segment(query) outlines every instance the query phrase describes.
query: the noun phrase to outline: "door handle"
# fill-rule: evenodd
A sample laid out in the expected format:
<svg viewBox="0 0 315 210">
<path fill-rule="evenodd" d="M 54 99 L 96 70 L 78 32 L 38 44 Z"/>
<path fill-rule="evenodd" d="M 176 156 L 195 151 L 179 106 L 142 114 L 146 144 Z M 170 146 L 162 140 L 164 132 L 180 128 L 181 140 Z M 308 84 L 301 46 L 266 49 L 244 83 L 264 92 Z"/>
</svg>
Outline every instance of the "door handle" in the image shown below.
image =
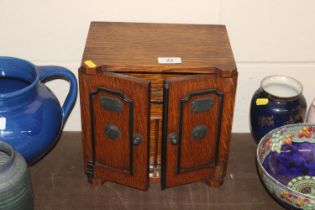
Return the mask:
<svg viewBox="0 0 315 210">
<path fill-rule="evenodd" d="M 135 135 L 133 137 L 133 143 L 134 145 L 138 145 L 142 143 L 143 139 L 143 137 L 139 134 Z"/>
<path fill-rule="evenodd" d="M 170 133 L 168 136 L 168 140 L 173 144 L 178 144 L 178 138 L 177 134 L 173 132 L 174 133 Z"/>
</svg>

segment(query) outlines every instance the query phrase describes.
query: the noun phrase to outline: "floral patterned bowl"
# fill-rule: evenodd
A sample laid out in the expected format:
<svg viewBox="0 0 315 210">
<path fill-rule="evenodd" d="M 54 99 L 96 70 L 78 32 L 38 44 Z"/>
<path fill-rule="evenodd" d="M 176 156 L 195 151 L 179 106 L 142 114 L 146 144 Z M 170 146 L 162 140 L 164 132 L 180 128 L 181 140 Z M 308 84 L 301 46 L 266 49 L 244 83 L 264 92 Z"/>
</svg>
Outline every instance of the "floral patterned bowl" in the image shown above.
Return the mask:
<svg viewBox="0 0 315 210">
<path fill-rule="evenodd" d="M 274 197 L 285 205 L 298 209 L 304 209 L 306 210 L 315 209 L 315 124 L 291 124 L 277 128 L 271 131 L 262 138 L 257 149 L 257 168 L 262 181 L 267 189 Z"/>
</svg>

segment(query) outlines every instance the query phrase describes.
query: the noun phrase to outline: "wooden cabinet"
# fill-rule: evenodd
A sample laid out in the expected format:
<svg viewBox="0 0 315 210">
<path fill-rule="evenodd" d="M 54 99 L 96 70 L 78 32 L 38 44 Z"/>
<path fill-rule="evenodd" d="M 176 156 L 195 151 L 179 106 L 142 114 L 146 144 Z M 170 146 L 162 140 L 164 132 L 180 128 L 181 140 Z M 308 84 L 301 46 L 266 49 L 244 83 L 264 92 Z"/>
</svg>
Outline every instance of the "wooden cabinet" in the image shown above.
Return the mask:
<svg viewBox="0 0 315 210">
<path fill-rule="evenodd" d="M 204 181 L 212 186 L 220 186 L 223 182 L 227 165 L 237 78 L 237 70 L 228 38 L 225 26 L 218 25 L 160 24 L 93 22 L 90 27 L 79 73 L 81 108 L 84 169 L 89 181 L 94 184 L 101 184 L 106 181 L 111 181 L 126 185 L 143 190 L 148 190 L 149 182 L 160 180 L 162 189 L 183 184 L 199 181 Z"/>
</svg>

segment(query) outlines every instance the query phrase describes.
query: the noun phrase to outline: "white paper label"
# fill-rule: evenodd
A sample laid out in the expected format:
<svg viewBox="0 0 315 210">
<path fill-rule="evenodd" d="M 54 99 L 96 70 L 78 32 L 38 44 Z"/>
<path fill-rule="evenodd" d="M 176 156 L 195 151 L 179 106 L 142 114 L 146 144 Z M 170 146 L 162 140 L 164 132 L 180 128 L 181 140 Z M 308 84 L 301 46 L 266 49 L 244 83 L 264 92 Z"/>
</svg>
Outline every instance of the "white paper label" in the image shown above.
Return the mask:
<svg viewBox="0 0 315 210">
<path fill-rule="evenodd" d="M 0 117 L 0 130 L 5 130 L 6 128 L 6 118 L 4 117 Z"/>
<path fill-rule="evenodd" d="M 161 64 L 177 64 L 182 63 L 182 61 L 181 57 L 158 57 L 158 63 Z"/>
</svg>

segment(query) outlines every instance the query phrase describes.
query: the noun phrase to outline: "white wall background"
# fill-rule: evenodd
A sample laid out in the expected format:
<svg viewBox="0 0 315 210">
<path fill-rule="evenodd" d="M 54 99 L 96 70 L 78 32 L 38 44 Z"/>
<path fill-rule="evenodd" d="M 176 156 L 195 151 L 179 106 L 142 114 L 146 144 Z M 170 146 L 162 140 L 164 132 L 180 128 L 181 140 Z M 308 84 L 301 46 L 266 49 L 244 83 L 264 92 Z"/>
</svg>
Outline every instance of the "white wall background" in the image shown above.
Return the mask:
<svg viewBox="0 0 315 210">
<path fill-rule="evenodd" d="M 180 23 L 226 24 L 239 72 L 239 76 L 233 128 L 233 132 L 249 132 L 249 105 L 252 94 L 257 89 L 262 78 L 271 74 L 283 74 L 294 77 L 303 83 L 305 96 L 309 105 L 315 94 L 314 88 L 315 68 L 315 0 L 309 0 L 209 0 L 124 0 L 56 0 L 52 1 L 44 0 L 30 0 L 26 1 L 8 0 L 0 0 L 0 55 L 5 55 L 24 58 L 38 65 L 52 64 L 65 66 L 77 74 L 90 22 L 94 20 L 105 21 L 151 22 Z M 79 99 L 66 125 L 65 130 L 81 130 Z M 55 81 L 47 84 L 63 102 L 68 86 L 64 81 Z"/>
</svg>

